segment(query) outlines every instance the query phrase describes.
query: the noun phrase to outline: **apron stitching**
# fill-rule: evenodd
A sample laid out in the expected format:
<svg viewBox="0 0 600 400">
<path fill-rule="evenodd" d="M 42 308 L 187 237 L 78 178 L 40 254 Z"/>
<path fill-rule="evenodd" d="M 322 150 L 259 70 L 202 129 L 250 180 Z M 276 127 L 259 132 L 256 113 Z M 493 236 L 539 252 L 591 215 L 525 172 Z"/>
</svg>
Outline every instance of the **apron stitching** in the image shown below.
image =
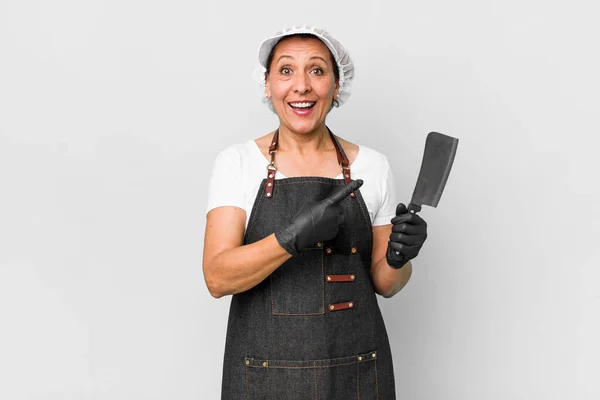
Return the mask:
<svg viewBox="0 0 600 400">
<path fill-rule="evenodd" d="M 357 400 L 360 400 L 360 363 L 357 363 L 357 379 L 356 383 L 357 391 Z"/>
<path fill-rule="evenodd" d="M 320 369 L 331 368 L 356 364 L 371 362 L 377 362 L 373 359 L 367 359 L 360 361 L 354 361 L 343 363 L 333 365 L 329 365 L 317 366 L 318 365 L 310 366 L 277 366 L 269 365 L 266 367 L 259 365 L 249 365 L 248 368 L 255 368 L 278 369 L 308 369 L 315 368 Z"/>
<path fill-rule="evenodd" d="M 295 314 L 277 313 L 273 312 L 272 315 L 279 316 L 315 316 L 324 315 L 324 312 L 307 314 Z"/>
<path fill-rule="evenodd" d="M 316 370 L 317 372 L 316 366 L 316 362 L 313 362 L 314 380 L 315 398 L 315 400 L 318 400 L 317 383 L 317 377 Z"/>
<path fill-rule="evenodd" d="M 291 185 L 298 184 L 311 183 L 326 184 L 330 184 L 333 182 L 329 181 L 299 181 L 295 182 L 278 182 L 279 185 Z M 325 179 L 330 179 L 333 181 L 339 181 L 338 179 L 332 178 L 327 178 Z M 294 177 L 290 178 L 283 178 L 285 179 L 289 179 L 300 178 L 302 177 Z"/>
<path fill-rule="evenodd" d="M 273 278 L 273 274 L 272 274 L 269 276 L 270 280 L 270 285 L 271 301 L 272 311 L 272 315 L 279 315 L 275 313 L 274 305 L 273 286 L 273 281 L 272 283 Z"/>
<path fill-rule="evenodd" d="M 372 230 L 372 226 L 369 215 L 368 214 L 361 203 L 362 202 L 358 202 L 358 204 L 363 214 L 363 217 L 367 220 L 369 227 L 370 225 Z M 368 235 L 370 239 L 369 241 L 371 244 L 372 247 L 372 237 L 371 230 Z M 361 197 L 362 199 L 362 194 Z M 363 201 L 364 203 L 364 200 Z"/>
<path fill-rule="evenodd" d="M 377 359 L 375 359 L 375 369 L 376 393 L 376 399 L 379 400 L 379 395 L 378 378 L 378 372 L 377 363 Z"/>
<path fill-rule="evenodd" d="M 257 217 L 257 213 L 252 212 L 256 208 L 257 210 L 260 206 L 261 201 L 262 203 L 262 196 L 259 196 L 258 201 L 253 207 L 252 211 L 251 211 L 251 219 L 249 222 L 249 224 L 244 236 L 245 236 L 250 232 Z M 262 187 L 262 182 L 261 185 Z"/>
<path fill-rule="evenodd" d="M 267 400 L 271 399 L 270 398 L 270 387 L 269 372 L 269 368 L 267 365 L 266 369 L 267 381 Z"/>
<path fill-rule="evenodd" d="M 317 316 L 325 314 L 325 287 L 324 276 L 325 272 L 324 267 L 324 258 L 322 253 L 322 277 L 321 281 L 322 289 L 322 308 L 321 312 L 315 313 L 284 313 L 276 312 L 274 306 L 273 285 L 272 281 L 273 277 L 273 274 L 269 275 L 270 281 L 271 303 L 272 315 L 279 316 Z M 324 251 L 321 249 L 309 249 L 312 250 L 319 250 Z"/>
<path fill-rule="evenodd" d="M 246 387 L 246 399 L 249 399 L 249 392 L 248 375 L 248 365 L 246 365 L 245 368 Z"/>
<path fill-rule="evenodd" d="M 322 277 L 321 281 L 322 287 L 322 313 L 324 316 L 325 312 L 325 282 L 324 277 L 325 273 L 324 260 L 323 250 L 321 250 L 321 254 L 322 272 Z"/>
</svg>

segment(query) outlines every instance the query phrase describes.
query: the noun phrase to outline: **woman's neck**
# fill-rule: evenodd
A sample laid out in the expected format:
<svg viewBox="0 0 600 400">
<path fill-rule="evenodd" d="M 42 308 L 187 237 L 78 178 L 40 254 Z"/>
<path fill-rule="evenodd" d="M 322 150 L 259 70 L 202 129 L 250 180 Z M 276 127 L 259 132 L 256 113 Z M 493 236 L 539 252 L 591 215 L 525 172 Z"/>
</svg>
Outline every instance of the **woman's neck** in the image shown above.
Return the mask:
<svg viewBox="0 0 600 400">
<path fill-rule="evenodd" d="M 330 150 L 334 147 L 327 128 L 324 124 L 323 126 L 310 133 L 301 134 L 295 133 L 283 127 L 279 127 L 279 151 L 288 152 L 298 154 L 306 154 Z"/>
</svg>

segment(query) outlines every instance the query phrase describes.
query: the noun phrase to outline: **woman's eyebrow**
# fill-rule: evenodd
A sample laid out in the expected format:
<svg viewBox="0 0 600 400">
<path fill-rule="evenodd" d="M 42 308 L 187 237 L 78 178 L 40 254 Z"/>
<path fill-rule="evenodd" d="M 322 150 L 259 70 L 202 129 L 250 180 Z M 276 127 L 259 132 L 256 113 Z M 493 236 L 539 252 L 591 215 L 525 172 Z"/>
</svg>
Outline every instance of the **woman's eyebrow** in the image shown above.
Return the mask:
<svg viewBox="0 0 600 400">
<path fill-rule="evenodd" d="M 318 59 L 322 61 L 326 64 L 327 64 L 327 61 L 322 57 L 318 56 L 314 56 L 310 58 L 311 60 L 314 59 Z"/>
<path fill-rule="evenodd" d="M 289 58 L 293 59 L 293 57 L 289 55 L 280 55 L 282 56 L 278 57 L 277 61 L 279 61 L 283 58 Z"/>
<path fill-rule="evenodd" d="M 314 56 L 310 57 L 310 60 L 317 59 L 321 60 L 322 61 L 327 64 L 327 62 L 323 57 L 319 56 Z M 282 55 L 278 57 L 277 62 L 278 62 L 283 58 L 288 58 L 293 59 L 295 58 L 290 55 Z"/>
</svg>

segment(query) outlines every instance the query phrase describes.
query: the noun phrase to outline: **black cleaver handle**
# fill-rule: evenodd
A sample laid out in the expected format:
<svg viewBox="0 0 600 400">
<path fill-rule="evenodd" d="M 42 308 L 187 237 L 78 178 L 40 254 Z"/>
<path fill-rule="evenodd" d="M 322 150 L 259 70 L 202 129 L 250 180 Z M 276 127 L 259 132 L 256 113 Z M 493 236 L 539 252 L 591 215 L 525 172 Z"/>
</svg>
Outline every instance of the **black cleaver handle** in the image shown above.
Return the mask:
<svg viewBox="0 0 600 400">
<path fill-rule="evenodd" d="M 408 207 L 408 212 L 412 213 L 413 214 L 417 213 L 421 211 L 421 206 L 413 203 L 410 203 Z"/>
</svg>

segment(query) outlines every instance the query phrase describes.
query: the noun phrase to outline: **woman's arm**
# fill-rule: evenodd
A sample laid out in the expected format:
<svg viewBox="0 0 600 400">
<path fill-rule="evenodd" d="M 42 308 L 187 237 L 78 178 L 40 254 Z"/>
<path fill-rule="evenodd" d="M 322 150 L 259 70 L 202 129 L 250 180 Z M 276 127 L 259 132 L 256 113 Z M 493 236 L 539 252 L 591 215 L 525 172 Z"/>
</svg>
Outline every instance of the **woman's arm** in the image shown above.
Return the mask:
<svg viewBox="0 0 600 400">
<path fill-rule="evenodd" d="M 204 277 L 210 294 L 216 298 L 245 291 L 259 284 L 291 256 L 277 241 L 274 234 L 254 243 L 242 246 L 245 229 L 246 212 L 242 209 L 237 207 L 226 206 L 213 209 L 207 215 L 207 219 L 204 243 L 203 266 Z"/>
<path fill-rule="evenodd" d="M 334 238 L 343 220 L 343 211 L 339 203 L 363 184 L 362 180 L 358 179 L 336 191 L 328 197 L 318 202 L 305 203 L 286 226 L 280 231 L 254 243 L 242 246 L 245 227 L 246 212 L 240 208 L 228 206 L 215 208 L 208 213 L 206 229 L 203 262 L 203 269 L 206 283 L 210 293 L 215 297 L 243 292 L 257 285 L 294 254 L 297 254 L 308 245 Z"/>
<path fill-rule="evenodd" d="M 392 224 L 379 226 L 373 226 L 373 248 L 372 253 L 371 276 L 376 292 L 381 295 L 388 298 L 393 296 L 401 290 L 406 285 L 410 278 L 412 271 L 412 266 L 410 261 L 406 263 L 401 269 L 395 269 L 389 266 L 387 262 L 386 256 L 388 244 L 392 230 Z"/>
</svg>

